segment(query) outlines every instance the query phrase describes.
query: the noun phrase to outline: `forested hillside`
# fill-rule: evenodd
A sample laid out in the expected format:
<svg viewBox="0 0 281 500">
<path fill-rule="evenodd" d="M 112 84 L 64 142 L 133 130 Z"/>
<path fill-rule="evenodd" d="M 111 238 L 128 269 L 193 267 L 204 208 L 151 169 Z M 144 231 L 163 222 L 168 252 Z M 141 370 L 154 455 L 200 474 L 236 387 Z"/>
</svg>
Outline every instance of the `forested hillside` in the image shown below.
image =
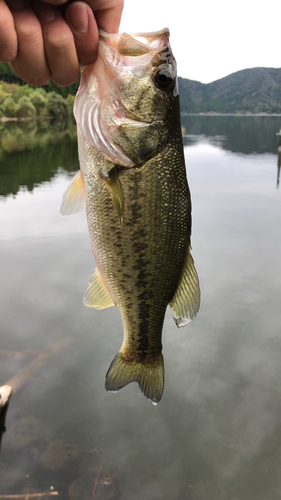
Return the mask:
<svg viewBox="0 0 281 500">
<path fill-rule="evenodd" d="M 208 84 L 203 84 L 199 82 L 181 78 L 179 78 L 179 86 L 182 112 L 194 113 L 205 112 L 232 113 L 246 112 L 257 113 L 281 113 L 281 68 L 254 68 L 242 70 Z"/>
</svg>

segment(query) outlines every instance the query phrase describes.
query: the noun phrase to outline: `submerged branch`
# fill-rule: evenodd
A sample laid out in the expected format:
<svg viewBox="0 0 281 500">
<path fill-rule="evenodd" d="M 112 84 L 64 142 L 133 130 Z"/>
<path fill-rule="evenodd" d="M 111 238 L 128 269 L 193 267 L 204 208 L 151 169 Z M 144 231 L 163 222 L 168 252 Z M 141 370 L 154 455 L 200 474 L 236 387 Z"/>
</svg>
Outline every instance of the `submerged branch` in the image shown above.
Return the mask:
<svg viewBox="0 0 281 500">
<path fill-rule="evenodd" d="M 40 493 L 20 494 L 14 494 L 0 495 L 0 499 L 23 499 L 27 500 L 30 498 L 37 498 L 49 496 L 58 496 L 60 492 L 56 491 L 49 491 L 47 492 Z"/>
<path fill-rule="evenodd" d="M 11 386 L 14 392 L 20 389 L 31 377 L 33 375 L 47 362 L 50 357 L 58 353 L 62 349 L 66 347 L 74 338 L 68 337 L 58 342 L 48 348 L 43 350 L 29 363 L 21 369 L 8 381 L 7 381 L 6 385 Z"/>
<path fill-rule="evenodd" d="M 68 337 L 54 344 L 48 348 L 40 351 L 34 351 L 36 357 L 21 369 L 10 379 L 9 379 L 5 385 L 0 386 L 0 416 L 1 413 L 8 403 L 10 399 L 12 394 L 20 389 L 48 360 L 52 356 L 56 354 L 61 350 L 66 347 L 69 343 L 73 341 L 73 337 Z M 32 351 L 25 351 L 30 355 L 32 354 Z M 16 353 L 14 354 L 18 355 L 21 353 Z"/>
<path fill-rule="evenodd" d="M 100 475 L 102 470 L 102 466 L 100 466 L 95 480 L 92 492 L 92 496 L 91 494 L 92 498 L 93 498 L 97 487 Z"/>
</svg>

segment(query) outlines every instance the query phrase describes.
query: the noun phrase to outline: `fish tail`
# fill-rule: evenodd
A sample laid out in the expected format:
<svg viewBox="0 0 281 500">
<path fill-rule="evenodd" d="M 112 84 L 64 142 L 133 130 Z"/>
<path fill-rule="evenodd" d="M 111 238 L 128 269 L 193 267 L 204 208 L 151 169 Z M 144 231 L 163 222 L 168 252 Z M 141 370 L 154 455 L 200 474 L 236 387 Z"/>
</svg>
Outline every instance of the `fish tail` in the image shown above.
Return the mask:
<svg viewBox="0 0 281 500">
<path fill-rule="evenodd" d="M 161 400 L 164 387 L 164 363 L 162 353 L 151 363 L 144 364 L 136 361 L 126 361 L 121 352 L 119 352 L 113 360 L 106 375 L 105 387 L 108 392 L 116 392 L 128 384 L 135 381 L 138 383 L 141 390 L 144 394 L 153 404 L 157 404 Z"/>
</svg>

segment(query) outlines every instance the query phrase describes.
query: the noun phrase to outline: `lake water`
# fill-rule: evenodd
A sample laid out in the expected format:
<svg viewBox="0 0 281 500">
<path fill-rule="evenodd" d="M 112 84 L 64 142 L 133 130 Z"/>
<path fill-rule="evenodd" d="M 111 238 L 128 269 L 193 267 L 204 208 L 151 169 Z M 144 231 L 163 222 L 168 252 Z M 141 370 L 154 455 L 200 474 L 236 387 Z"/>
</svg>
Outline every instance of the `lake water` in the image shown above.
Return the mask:
<svg viewBox="0 0 281 500">
<path fill-rule="evenodd" d="M 281 225 L 281 191 L 278 187 L 278 132 L 281 126 L 281 117 L 186 117 L 182 120 L 188 178 L 192 196 L 193 214 L 192 248 L 201 286 L 202 300 L 199 316 L 185 328 L 177 329 L 168 310 L 163 331 L 165 370 L 165 390 L 160 404 L 154 407 L 140 392 L 137 384 L 131 384 L 116 394 L 108 394 L 104 388 L 105 374 L 122 341 L 122 323 L 117 307 L 99 311 L 83 306 L 82 297 L 95 266 L 91 250 L 84 212 L 67 218 L 60 218 L 59 207 L 63 191 L 78 168 L 74 124 L 5 124 L 0 131 L 0 301 L 1 313 L 0 362 L 0 386 L 19 373 L 17 388 L 9 405 L 0 456 L 0 495 L 45 492 L 70 500 L 106 499 L 149 500 L 279 500 L 281 495 Z"/>
</svg>

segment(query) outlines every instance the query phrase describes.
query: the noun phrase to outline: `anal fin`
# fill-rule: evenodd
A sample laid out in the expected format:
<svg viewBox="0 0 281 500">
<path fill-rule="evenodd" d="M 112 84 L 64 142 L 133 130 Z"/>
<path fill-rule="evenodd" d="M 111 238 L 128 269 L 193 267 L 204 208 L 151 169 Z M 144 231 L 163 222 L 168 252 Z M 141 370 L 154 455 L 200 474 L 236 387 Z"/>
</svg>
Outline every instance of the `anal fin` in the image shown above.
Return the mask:
<svg viewBox="0 0 281 500">
<path fill-rule="evenodd" d="M 109 293 L 104 284 L 101 278 L 98 268 L 96 268 L 92 275 L 92 278 L 86 291 L 83 297 L 83 302 L 85 306 L 92 307 L 98 309 L 102 309 L 110 307 L 115 305 L 112 300 Z"/>
<path fill-rule="evenodd" d="M 192 256 L 189 248 L 186 255 L 181 275 L 178 286 L 173 298 L 170 303 L 170 309 L 174 320 L 178 327 L 184 326 L 194 319 L 200 307 L 200 294 L 199 281 Z"/>
<path fill-rule="evenodd" d="M 78 213 L 80 211 L 85 207 L 85 189 L 83 175 L 80 169 L 77 174 L 73 178 L 70 183 L 63 195 L 63 199 L 61 204 L 60 211 L 61 215 L 65 216 Z"/>
</svg>

